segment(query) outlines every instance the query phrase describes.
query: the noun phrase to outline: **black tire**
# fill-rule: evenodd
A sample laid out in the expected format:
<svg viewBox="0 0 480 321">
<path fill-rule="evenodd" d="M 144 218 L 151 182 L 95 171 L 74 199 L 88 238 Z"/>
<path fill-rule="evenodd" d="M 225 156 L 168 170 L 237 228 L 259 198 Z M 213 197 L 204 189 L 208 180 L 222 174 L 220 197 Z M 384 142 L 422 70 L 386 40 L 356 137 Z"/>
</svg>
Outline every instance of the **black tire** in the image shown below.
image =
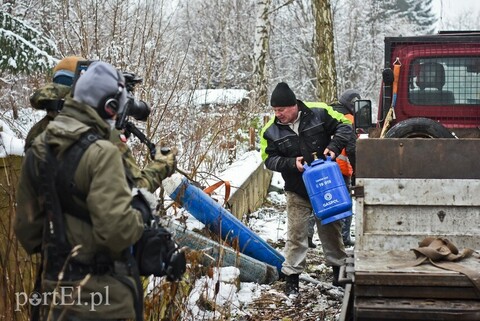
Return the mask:
<svg viewBox="0 0 480 321">
<path fill-rule="evenodd" d="M 446 128 L 438 122 L 428 118 L 411 118 L 406 120 L 405 120 L 398 123 L 388 130 L 384 137 L 388 138 L 455 138 L 451 132 Z"/>
</svg>

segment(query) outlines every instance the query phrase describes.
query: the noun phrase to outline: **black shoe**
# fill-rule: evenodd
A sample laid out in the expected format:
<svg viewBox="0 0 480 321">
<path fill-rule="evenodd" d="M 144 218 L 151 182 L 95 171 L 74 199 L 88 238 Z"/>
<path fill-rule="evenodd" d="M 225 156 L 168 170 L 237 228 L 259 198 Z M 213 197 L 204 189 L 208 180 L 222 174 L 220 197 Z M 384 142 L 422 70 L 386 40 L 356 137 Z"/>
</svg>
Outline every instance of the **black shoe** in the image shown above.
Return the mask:
<svg viewBox="0 0 480 321">
<path fill-rule="evenodd" d="M 355 246 L 353 245 L 355 245 L 355 241 L 354 241 L 350 239 L 346 240 L 343 241 L 345 247 Z"/>
<path fill-rule="evenodd" d="M 333 278 L 332 285 L 335 286 L 344 288 L 345 286 L 345 285 L 339 282 L 340 266 L 332 266 L 333 274 Z"/>
<path fill-rule="evenodd" d="M 285 278 L 286 282 L 285 287 L 285 291 L 286 295 L 294 295 L 299 294 L 299 274 L 294 274 L 290 275 L 286 275 Z"/>
<path fill-rule="evenodd" d="M 313 241 L 312 237 L 308 237 L 308 247 L 311 248 L 316 248 L 315 242 L 314 244 Z"/>
</svg>

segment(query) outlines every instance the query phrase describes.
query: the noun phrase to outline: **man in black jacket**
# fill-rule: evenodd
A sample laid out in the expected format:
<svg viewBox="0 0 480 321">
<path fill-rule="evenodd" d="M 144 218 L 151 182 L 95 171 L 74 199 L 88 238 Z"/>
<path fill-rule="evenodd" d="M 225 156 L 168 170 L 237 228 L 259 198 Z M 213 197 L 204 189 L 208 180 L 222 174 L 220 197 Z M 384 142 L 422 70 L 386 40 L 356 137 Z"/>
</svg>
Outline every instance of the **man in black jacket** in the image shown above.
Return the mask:
<svg viewBox="0 0 480 321">
<path fill-rule="evenodd" d="M 285 276 L 286 282 L 285 293 L 290 294 L 296 294 L 299 290 L 299 275 L 305 270 L 308 247 L 308 228 L 312 207 L 302 177 L 305 162 L 309 164 L 315 159 L 312 154 L 316 152 L 318 156 L 327 155 L 334 159 L 346 145 L 352 133 L 352 127 L 344 116 L 323 103 L 314 103 L 309 106 L 297 99 L 295 95 L 286 83 L 280 82 L 272 92 L 270 104 L 273 108 L 275 115 L 263 128 L 260 135 L 262 159 L 270 170 L 281 172 L 285 182 L 288 221 L 287 240 L 284 251 L 285 255 L 285 261 L 282 267 L 282 272 Z M 341 222 L 337 221 L 323 225 L 316 219 L 318 235 L 321 241 L 325 257 L 328 265 L 332 266 L 334 274 L 334 285 L 338 285 L 338 277 L 340 266 L 344 264 L 346 255 L 341 234 Z"/>
</svg>

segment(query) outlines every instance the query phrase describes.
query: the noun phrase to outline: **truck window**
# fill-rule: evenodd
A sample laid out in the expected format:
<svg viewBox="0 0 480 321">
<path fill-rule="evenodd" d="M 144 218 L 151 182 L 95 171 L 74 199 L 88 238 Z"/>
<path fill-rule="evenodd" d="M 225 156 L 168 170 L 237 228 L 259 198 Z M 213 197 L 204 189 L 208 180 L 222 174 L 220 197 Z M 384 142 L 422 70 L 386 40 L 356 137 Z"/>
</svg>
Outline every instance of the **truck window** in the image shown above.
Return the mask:
<svg viewBox="0 0 480 321">
<path fill-rule="evenodd" d="M 434 58 L 424 58 L 412 60 L 409 70 L 409 85 L 408 94 L 409 100 L 412 105 L 449 105 L 476 105 L 480 104 L 480 57 L 436 57 Z"/>
</svg>

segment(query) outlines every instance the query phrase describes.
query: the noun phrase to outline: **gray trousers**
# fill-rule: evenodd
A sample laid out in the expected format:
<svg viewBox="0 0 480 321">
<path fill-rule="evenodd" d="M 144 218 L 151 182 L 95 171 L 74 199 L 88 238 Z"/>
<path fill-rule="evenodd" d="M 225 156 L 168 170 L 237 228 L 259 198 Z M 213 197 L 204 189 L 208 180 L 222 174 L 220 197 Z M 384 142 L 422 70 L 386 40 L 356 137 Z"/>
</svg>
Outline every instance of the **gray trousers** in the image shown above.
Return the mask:
<svg viewBox="0 0 480 321">
<path fill-rule="evenodd" d="M 308 236 L 309 238 L 313 238 L 315 230 L 316 220 L 313 211 L 309 219 L 308 226 Z"/>
<path fill-rule="evenodd" d="M 287 208 L 287 240 L 284 250 L 285 260 L 282 266 L 282 271 L 285 275 L 298 274 L 302 273 L 306 266 L 306 257 L 308 249 L 308 237 L 309 221 L 312 215 L 312 207 L 309 201 L 292 192 L 286 192 Z M 339 220 L 325 225 L 321 225 L 319 220 L 315 218 L 317 229 L 327 264 L 331 266 L 340 266 L 344 264 L 346 255 L 341 233 L 342 224 Z"/>
</svg>

